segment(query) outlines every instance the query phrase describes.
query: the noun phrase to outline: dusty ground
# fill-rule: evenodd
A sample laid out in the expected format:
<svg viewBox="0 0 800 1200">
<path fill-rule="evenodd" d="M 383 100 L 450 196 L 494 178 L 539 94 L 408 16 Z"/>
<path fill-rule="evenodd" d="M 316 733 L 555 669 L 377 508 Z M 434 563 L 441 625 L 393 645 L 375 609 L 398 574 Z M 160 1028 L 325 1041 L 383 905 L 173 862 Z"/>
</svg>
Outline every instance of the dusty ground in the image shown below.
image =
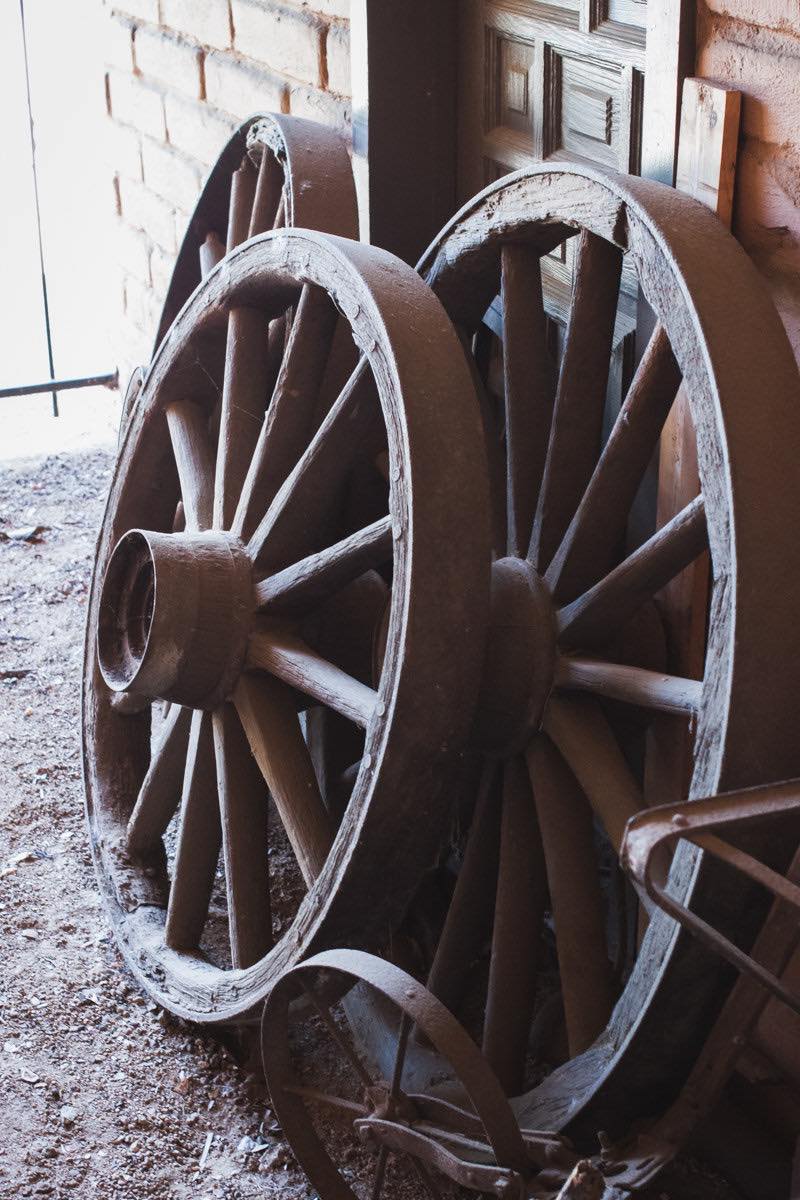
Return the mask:
<svg viewBox="0 0 800 1200">
<path fill-rule="evenodd" d="M 113 945 L 97 893 L 84 825 L 79 743 L 79 692 L 83 625 L 95 535 L 113 460 L 111 451 L 95 450 L 0 464 L 0 866 L 0 1089 L 3 1099 L 0 1133 L 0 1197 L 182 1198 L 200 1200 L 277 1196 L 295 1200 L 312 1194 L 283 1143 L 260 1086 L 217 1039 L 175 1022 L 136 991 Z M 686 1165 L 652 1192 L 653 1200 L 725 1199 L 734 1196 L 694 1163 Z M 44 525 L 31 541 L 13 534 Z M 360 1155 L 346 1159 L 360 1173 Z M 401 1197 L 417 1190 L 400 1186 Z"/>
<path fill-rule="evenodd" d="M 257 1140 L 266 1109 L 253 1084 L 217 1040 L 178 1026 L 136 992 L 113 946 L 97 893 L 84 825 L 79 746 L 79 688 L 83 624 L 94 542 L 112 462 L 110 452 L 94 451 L 0 465 L 0 530 L 45 525 L 38 542 L 0 538 L 0 939 L 0 1088 L 3 1098 L 0 1131 L 0 1197 L 131 1197 L 242 1198 L 280 1194 L 290 1200 L 310 1191 L 265 1117 L 267 1149 L 248 1155 L 236 1148 L 247 1135 Z M 200 1162 L 209 1135 L 214 1135 L 201 1170 Z"/>
</svg>

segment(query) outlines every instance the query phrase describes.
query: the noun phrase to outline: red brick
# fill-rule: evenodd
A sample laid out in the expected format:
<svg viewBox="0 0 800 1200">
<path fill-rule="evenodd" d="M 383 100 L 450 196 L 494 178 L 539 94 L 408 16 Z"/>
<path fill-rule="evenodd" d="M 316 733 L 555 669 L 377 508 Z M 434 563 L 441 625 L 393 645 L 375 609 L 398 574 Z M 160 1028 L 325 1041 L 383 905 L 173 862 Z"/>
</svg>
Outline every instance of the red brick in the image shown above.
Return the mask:
<svg viewBox="0 0 800 1200">
<path fill-rule="evenodd" d="M 223 49 L 230 47 L 230 18 L 228 0 L 161 0 L 161 17 L 162 23 L 172 29 L 196 38 L 202 44 Z"/>
<path fill-rule="evenodd" d="M 124 13 L 136 18 L 157 23 L 159 19 L 159 0 L 119 0 L 113 6 L 114 10 Z"/>
<path fill-rule="evenodd" d="M 206 95 L 209 102 L 219 108 L 241 118 L 258 111 L 282 111 L 285 105 L 286 83 L 269 72 L 219 53 L 208 53 L 205 65 Z"/>
<path fill-rule="evenodd" d="M 242 54 L 292 78 L 317 86 L 323 85 L 323 41 L 324 25 L 317 17 L 302 10 L 264 0 L 232 0 L 232 9 L 235 47 Z"/>
<path fill-rule="evenodd" d="M 168 251 L 176 251 L 175 219 L 172 205 L 146 188 L 143 184 L 120 178 L 119 183 L 120 206 L 122 215 L 128 224 L 143 231 L 155 242 Z"/>
<path fill-rule="evenodd" d="M 136 280 L 132 276 L 126 275 L 124 279 L 124 314 L 133 325 L 151 338 L 155 336 L 160 314 L 160 306 L 150 287 L 144 287 Z"/>
<path fill-rule="evenodd" d="M 162 299 L 166 294 L 175 264 L 175 255 L 166 252 L 157 246 L 153 246 L 150 258 L 150 269 L 153 289 L 156 295 Z"/>
<path fill-rule="evenodd" d="M 351 105 L 348 99 L 340 98 L 311 88 L 296 88 L 291 90 L 289 101 L 289 111 L 294 115 L 314 120 L 337 130 L 350 140 L 351 136 Z"/>
<path fill-rule="evenodd" d="M 144 139 L 142 146 L 143 173 L 145 186 L 176 207 L 186 212 L 193 211 L 199 197 L 201 182 L 201 171 L 197 163 L 181 152 L 150 139 Z"/>
<path fill-rule="evenodd" d="M 109 18 L 106 26 L 103 44 L 105 64 L 130 72 L 133 68 L 133 23 L 128 19 L 114 12 Z"/>
<path fill-rule="evenodd" d="M 327 16 L 349 18 L 350 14 L 350 0 L 300 0 L 301 6 L 306 10 L 323 14 Z"/>
<path fill-rule="evenodd" d="M 141 139 L 138 131 L 109 119 L 104 123 L 102 147 L 103 161 L 111 168 L 131 179 L 142 180 L 141 151 Z"/>
<path fill-rule="evenodd" d="M 236 124 L 226 115 L 218 112 L 208 104 L 188 100 L 182 96 L 166 93 L 164 98 L 168 138 L 169 142 L 206 166 L 214 163 L 234 130 Z"/>
<path fill-rule="evenodd" d="M 332 22 L 329 26 L 326 45 L 327 75 L 327 86 L 330 91 L 345 96 L 350 96 L 352 92 L 351 75 L 349 24 L 342 22 Z"/>
<path fill-rule="evenodd" d="M 107 76 L 110 112 L 113 117 L 124 124 L 130 125 L 156 138 L 165 138 L 165 125 L 164 110 L 161 93 L 143 84 L 137 77 L 112 70 Z"/>
<path fill-rule="evenodd" d="M 151 285 L 150 255 L 150 243 L 146 234 L 126 224 L 124 220 L 117 220 L 112 240 L 113 251 L 116 262 L 130 275 L 137 279 L 143 286 Z"/>
<path fill-rule="evenodd" d="M 134 42 L 136 66 L 139 71 L 195 98 L 201 98 L 203 93 L 202 52 L 197 46 L 162 30 L 142 26 L 137 29 Z"/>
</svg>

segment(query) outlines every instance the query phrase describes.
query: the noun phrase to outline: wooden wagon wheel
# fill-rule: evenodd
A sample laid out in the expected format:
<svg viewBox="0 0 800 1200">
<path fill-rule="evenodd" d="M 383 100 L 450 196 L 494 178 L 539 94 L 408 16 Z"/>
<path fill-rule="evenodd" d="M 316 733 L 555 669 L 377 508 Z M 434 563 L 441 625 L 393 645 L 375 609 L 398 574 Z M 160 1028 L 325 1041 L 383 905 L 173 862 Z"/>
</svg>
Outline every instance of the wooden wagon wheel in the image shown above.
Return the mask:
<svg viewBox="0 0 800 1200">
<path fill-rule="evenodd" d="M 541 166 L 500 180 L 463 208 L 425 254 L 419 269 L 443 303 L 486 385 L 482 318 L 499 293 L 503 301 L 502 395 L 497 409 L 485 391 L 483 405 L 487 445 L 495 470 L 492 606 L 487 662 L 475 738 L 486 755 L 461 868 L 434 955 L 418 966 L 434 993 L 458 1012 L 489 929 L 492 935 L 483 1025 L 483 1048 L 510 1095 L 521 1090 L 536 995 L 542 921 L 552 917 L 569 1046 L 568 1060 L 517 1105 L 527 1124 L 593 1138 L 598 1128 L 614 1133 L 659 1108 L 685 1077 L 730 979 L 660 913 L 653 914 L 635 961 L 620 984 L 609 961 L 607 897 L 599 869 L 613 863 L 627 819 L 643 807 L 659 771 L 653 715 L 679 724 L 670 752 L 690 743 L 692 797 L 790 776 L 800 767 L 793 701 L 800 673 L 800 545 L 795 534 L 800 516 L 800 386 L 790 347 L 763 283 L 741 249 L 707 210 L 667 188 L 574 165 Z M 660 590 L 709 546 L 713 579 L 706 663 L 696 680 L 673 675 L 667 662 L 637 657 L 633 626 L 643 613 L 650 623 Z M 696 430 L 702 494 L 640 545 L 625 544 L 628 518 L 681 380 Z M 759 916 L 742 884 L 688 846 L 672 866 L 674 894 L 741 942 L 755 935 Z M 608 371 L 622 269 L 633 272 L 655 316 L 654 330 L 608 436 L 603 436 Z M 576 278 L 560 371 L 549 354 L 540 262 L 569 238 L 577 238 Z M 775 838 L 759 850 L 776 865 L 792 848 Z M 619 712 L 640 714 L 632 736 L 621 744 Z"/>
<path fill-rule="evenodd" d="M 448 771 L 464 740 L 479 681 L 479 656 L 452 656 L 452 638 L 481 645 L 487 617 L 488 498 L 477 406 L 463 401 L 472 386 L 460 346 L 438 302 L 413 271 L 383 251 L 308 231 L 284 230 L 249 241 L 228 254 L 186 303 L 155 356 L 126 431 L 101 531 L 88 618 L 84 681 L 84 761 L 88 811 L 96 868 L 120 944 L 135 975 L 158 1003 L 185 1017 L 206 1022 L 238 1020 L 252 1012 L 281 970 L 317 946 L 378 940 L 398 921 L 425 866 L 433 859 L 447 819 Z M 324 705 L 364 731 L 352 795 L 343 815 L 323 802 L 298 715 L 313 705 Z M 292 851 L 306 892 L 296 912 L 271 913 L 270 876 Z M 382 482 L 383 513 L 364 522 L 349 492 L 366 463 Z M 354 370 L 342 382 L 342 325 L 352 335 Z M 294 314 L 285 350 L 269 333 L 289 310 Z M 377 629 L 386 645 L 373 675 L 370 668 Z M 378 457 L 389 483 L 371 464 Z"/>
<path fill-rule="evenodd" d="M 307 119 L 275 113 L 262 113 L 249 117 L 230 138 L 213 167 L 196 206 L 176 260 L 158 326 L 154 351 L 200 280 L 225 252 L 246 238 L 276 227 L 301 227 L 350 238 L 358 238 L 358 220 L 354 184 L 348 152 L 343 140 L 336 132 Z M 236 221 L 231 219 L 232 190 L 245 192 L 247 202 L 239 208 Z"/>
<path fill-rule="evenodd" d="M 230 138 L 210 172 L 181 243 L 158 322 L 153 354 L 184 304 L 199 283 L 227 251 L 247 238 L 278 227 L 301 227 L 350 238 L 358 238 L 358 216 L 352 171 L 346 146 L 339 134 L 312 121 L 277 113 L 259 113 L 248 118 Z M 140 367 L 133 374 L 123 401 L 120 419 L 120 438 L 139 392 L 144 368 Z"/>
</svg>

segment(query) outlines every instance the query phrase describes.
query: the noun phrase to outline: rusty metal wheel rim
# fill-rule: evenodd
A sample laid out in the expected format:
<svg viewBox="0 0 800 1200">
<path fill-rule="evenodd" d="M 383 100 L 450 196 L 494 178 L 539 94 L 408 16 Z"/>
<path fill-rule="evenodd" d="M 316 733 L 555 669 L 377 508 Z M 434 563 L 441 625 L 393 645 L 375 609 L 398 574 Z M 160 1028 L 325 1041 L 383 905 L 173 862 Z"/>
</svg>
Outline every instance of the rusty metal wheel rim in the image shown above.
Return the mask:
<svg viewBox="0 0 800 1200">
<path fill-rule="evenodd" d="M 307 231 L 289 230 L 252 240 L 229 254 L 188 301 L 154 358 L 124 438 L 101 532 L 88 615 L 84 679 L 84 771 L 91 839 L 98 875 L 122 950 L 137 978 L 157 1001 L 183 1017 L 210 1022 L 243 1019 L 253 1012 L 281 971 L 317 947 L 379 939 L 398 920 L 441 835 L 449 802 L 446 777 L 467 731 L 479 674 L 479 654 L 454 661 L 448 650 L 454 633 L 481 646 L 486 614 L 487 509 L 480 431 L 472 406 L 463 407 L 471 383 L 456 339 L 439 305 L 412 270 L 382 251 Z M 202 779 L 209 762 L 209 708 L 231 715 L 230 688 L 236 685 L 237 709 L 252 741 L 251 669 L 272 671 L 297 686 L 295 649 L 271 626 L 239 637 L 236 614 L 247 608 L 242 554 L 258 561 L 254 604 L 274 604 L 274 580 L 286 584 L 285 568 L 319 549 L 311 517 L 326 515 L 332 500 L 319 481 L 341 482 L 358 444 L 356 418 L 388 439 L 389 515 L 364 553 L 348 560 L 358 576 L 391 541 L 394 575 L 386 651 L 377 688 L 346 686 L 348 711 L 366 726 L 366 743 L 352 797 L 325 861 L 289 929 L 264 955 L 245 950 L 233 971 L 209 964 L 191 947 L 183 952 L 165 945 L 164 799 L 154 806 L 145 778 L 149 759 L 149 696 L 173 701 L 156 754 L 158 771 L 175 758 L 170 737 L 194 756 L 192 779 Z M 199 627 L 216 629 L 225 650 L 199 677 L 181 647 L 190 609 L 168 628 L 180 648 L 154 664 L 147 632 L 132 649 L 136 670 L 118 657 L 120 582 L 138 581 L 137 553 L 156 576 L 150 629 L 159 628 L 159 584 L 190 570 L 195 550 L 223 576 L 222 604 L 205 585 L 194 587 Z M 341 374 L 341 323 L 350 329 L 363 358 L 320 421 L 314 424 L 314 390 L 303 407 L 293 386 L 318 360 L 321 381 L 330 363 Z M 246 437 L 259 380 L 268 379 L 274 345 L 267 334 L 288 307 L 294 308 L 292 331 L 263 437 Z M 209 491 L 211 450 L 201 445 L 222 388 L 220 453 L 213 498 Z M 108 562 L 114 563 L 107 587 L 113 613 L 101 672 L 97 634 Z M 251 470 L 250 504 L 237 504 L 251 449 L 257 466 L 271 453 L 270 475 Z M 187 533 L 172 534 L 180 476 Z M 233 791 L 256 803 L 243 766 Z M 215 747 L 233 734 L 215 714 Z M 221 380 L 223 358 L 247 369 Z M 136 853 L 128 851 L 126 825 L 133 812 Z M 456 522 L 467 513 L 470 536 L 457 535 Z M 468 598 L 458 585 L 465 576 L 477 579 Z M 249 839 L 240 833 L 240 862 L 247 859 Z M 145 708 L 131 689 L 145 687 Z M 453 425 L 460 429 L 457 446 L 450 444 Z M 247 668 L 235 683 L 243 654 Z M 294 760 L 301 754 L 294 731 Z M 364 414 L 382 417 L 370 426 Z"/>
<path fill-rule="evenodd" d="M 786 712 L 797 682 L 798 643 L 795 623 L 800 557 L 792 531 L 800 514 L 800 494 L 793 465 L 800 442 L 797 370 L 783 330 L 763 284 L 744 252 L 706 210 L 669 189 L 577 165 L 540 165 L 494 183 L 459 211 L 418 265 L 468 345 L 500 286 L 501 261 L 535 317 L 542 305 L 539 285 L 531 282 L 530 264 L 582 229 L 580 253 L 605 261 L 606 277 L 593 292 L 601 311 L 622 251 L 635 264 L 642 290 L 667 334 L 685 382 L 700 443 L 700 470 L 714 575 L 711 636 L 701 697 L 684 688 L 676 703 L 698 708 L 691 796 L 796 775 L 800 761 Z M 599 1128 L 618 1133 L 670 1095 L 688 1070 L 725 984 L 725 977 L 661 915 L 652 921 L 634 970 L 604 1032 L 590 1048 L 561 1067 L 517 1106 L 528 1124 L 557 1129 L 566 1126 L 588 1138 Z M 699 912 L 713 912 L 729 928 L 744 916 L 746 897 L 741 890 L 731 898 L 717 870 L 689 849 L 673 865 L 672 887 Z M 544 711 L 544 726 L 564 754 L 566 744 L 548 715 L 553 708 L 547 689 L 533 700 L 535 713 Z M 550 683 L 582 688 L 588 684 L 573 671 Z M 566 533 L 562 527 L 544 559 L 546 569 Z M 780 497 L 763 498 L 773 478 L 781 479 Z M 525 366 L 526 353 L 518 328 L 515 351 Z M 511 536 L 498 553 L 520 553 Z M 751 400 L 755 390 L 766 406 L 755 413 Z M 560 604 L 575 600 L 594 580 L 589 580 Z M 508 790 L 518 798 L 526 792 L 511 780 Z M 683 514 L 690 527 L 697 523 L 697 510 Z M 541 335 L 530 326 L 528 339 L 541 345 Z M 784 848 L 773 844 L 767 853 L 779 859 Z M 649 350 L 655 359 L 665 356 L 654 341 Z M 526 513 L 536 527 L 536 505 Z"/>
<path fill-rule="evenodd" d="M 358 220 L 354 183 L 347 147 L 339 134 L 313 121 L 277 113 L 258 113 L 249 117 L 232 135 L 213 166 L 191 218 L 174 266 L 157 329 L 154 351 L 202 276 L 205 243 L 224 247 L 228 232 L 231 183 L 235 172 L 248 160 L 257 171 L 263 162 L 275 173 L 284 202 L 263 215 L 253 234 L 262 233 L 275 225 L 313 229 L 344 237 L 358 238 Z"/>
<path fill-rule="evenodd" d="M 376 1109 L 387 1106 L 389 1118 L 400 1099 L 426 1101 L 416 1095 L 412 1083 L 404 1087 L 404 1071 L 411 1043 L 421 1036 L 440 1064 L 446 1062 L 458 1084 L 471 1134 L 484 1140 L 494 1168 L 470 1182 L 473 1189 L 489 1183 L 501 1194 L 511 1197 L 534 1167 L 514 1115 L 497 1080 L 475 1045 L 448 1010 L 414 978 L 386 960 L 359 951 L 334 950 L 321 953 L 287 972 L 275 986 L 264 1009 L 261 1030 L 262 1055 L 272 1105 L 282 1129 L 311 1183 L 325 1200 L 356 1200 L 356 1195 L 321 1141 L 292 1068 L 288 1034 L 293 1021 L 292 1002 L 302 1001 L 308 1014 L 317 1015 L 367 1092 L 365 1115 L 371 1102 Z M 392 1052 L 384 1078 L 386 1097 L 367 1081 L 372 1078 L 346 1033 L 336 1027 L 331 1012 L 331 996 L 340 999 L 358 984 L 375 998 L 364 1005 L 388 1023 L 393 1015 L 399 1026 L 396 1052 Z M 387 1158 L 385 1146 L 378 1155 L 373 1198 L 381 1195 Z M 444 1103 L 439 1110 L 446 1113 L 450 1105 Z"/>
</svg>

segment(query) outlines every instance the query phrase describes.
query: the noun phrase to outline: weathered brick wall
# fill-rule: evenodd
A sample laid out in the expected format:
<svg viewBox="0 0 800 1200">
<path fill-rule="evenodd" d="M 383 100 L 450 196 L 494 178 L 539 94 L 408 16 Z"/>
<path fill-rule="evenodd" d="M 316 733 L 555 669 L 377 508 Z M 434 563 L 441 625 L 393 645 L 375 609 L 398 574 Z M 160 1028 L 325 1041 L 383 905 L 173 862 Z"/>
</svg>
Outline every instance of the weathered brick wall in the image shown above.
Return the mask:
<svg viewBox="0 0 800 1200">
<path fill-rule="evenodd" d="M 108 13 L 106 48 L 106 97 L 109 116 L 107 158 L 113 179 L 113 199 L 118 215 L 113 251 L 119 267 L 119 313 L 111 313 L 112 338 L 123 378 L 134 365 L 147 361 L 174 259 L 206 173 L 237 123 L 256 110 L 279 111 L 316 119 L 347 133 L 350 125 L 349 0 L 119 0 L 105 0 Z"/>
<path fill-rule="evenodd" d="M 800 359 L 800 0 L 709 0 L 708 5 L 699 0 L 697 74 L 739 89 L 743 94 L 742 132 L 738 161 L 734 215 L 735 233 L 768 280 L 796 353 Z"/>
</svg>

